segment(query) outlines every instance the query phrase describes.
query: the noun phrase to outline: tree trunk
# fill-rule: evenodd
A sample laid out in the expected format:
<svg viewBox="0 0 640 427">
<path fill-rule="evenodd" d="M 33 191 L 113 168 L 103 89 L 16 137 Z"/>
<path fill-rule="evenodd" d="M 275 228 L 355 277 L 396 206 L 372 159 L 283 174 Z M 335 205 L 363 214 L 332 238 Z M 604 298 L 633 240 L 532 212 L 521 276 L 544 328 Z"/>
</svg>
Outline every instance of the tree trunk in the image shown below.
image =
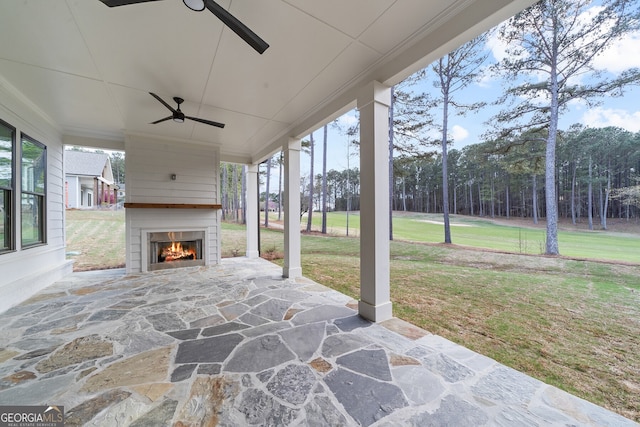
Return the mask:
<svg viewBox="0 0 640 427">
<path fill-rule="evenodd" d="M 246 180 L 247 170 L 247 166 L 243 165 L 241 169 L 242 176 L 241 177 L 241 192 L 242 214 L 242 224 L 246 224 L 246 220 L 247 190 Z"/>
<path fill-rule="evenodd" d="M 557 230 L 558 214 L 555 180 L 555 172 L 556 144 L 558 124 L 559 106 L 559 91 L 557 71 L 557 64 L 552 61 L 550 75 L 551 97 L 549 131 L 546 147 L 545 162 L 545 188 L 546 222 L 546 255 L 559 255 L 559 250 Z M 556 40 L 553 40 L 554 48 L 557 53 Z M 558 58 L 556 54 L 554 60 Z"/>
<path fill-rule="evenodd" d="M 239 218 L 238 183 L 238 176 L 237 165 L 233 164 L 233 209 L 234 213 L 233 217 L 236 222 L 239 222 Z"/>
<path fill-rule="evenodd" d="M 537 176 L 534 174 L 532 178 L 532 200 L 533 220 L 534 224 L 538 224 L 538 213 L 537 192 Z"/>
<path fill-rule="evenodd" d="M 407 211 L 406 196 L 406 192 L 405 177 L 403 177 L 402 180 L 402 194 L 403 202 L 402 200 L 403 207 L 403 211 L 405 212 Z"/>
<path fill-rule="evenodd" d="M 607 186 L 605 192 L 605 197 L 603 213 L 601 225 L 602 225 L 603 230 L 607 230 L 607 213 L 608 209 L 609 197 L 611 189 L 611 175 L 609 171 L 607 171 Z"/>
<path fill-rule="evenodd" d="M 270 186 L 271 164 L 271 158 L 269 158 L 266 163 L 266 180 L 265 197 L 264 208 L 265 212 L 264 223 L 265 228 L 268 228 L 269 223 L 269 219 L 270 191 Z"/>
<path fill-rule="evenodd" d="M 491 184 L 491 218 L 495 218 L 495 181 L 493 176 L 492 175 Z"/>
<path fill-rule="evenodd" d="M 279 167 L 279 175 L 278 196 L 278 221 L 281 221 L 282 217 L 282 198 L 283 194 L 282 187 L 282 180 L 283 158 L 283 153 L 281 150 L 280 154 Z"/>
<path fill-rule="evenodd" d="M 592 181 L 592 161 L 590 156 L 589 160 L 588 173 L 588 211 L 588 220 L 589 230 L 593 230 L 593 204 Z"/>
<path fill-rule="evenodd" d="M 349 151 L 348 146 L 349 142 L 347 142 L 347 148 L 348 152 L 347 159 L 347 178 L 346 193 L 347 191 L 346 198 L 346 236 L 349 236 L 349 215 L 351 208 L 351 198 L 350 193 L 351 195 L 350 184 L 350 176 L 349 155 Z"/>
<path fill-rule="evenodd" d="M 510 219 L 510 208 L 511 210 L 510 203 L 510 199 L 509 184 L 509 180 L 507 179 L 505 190 L 506 218 L 509 219 Z"/>
<path fill-rule="evenodd" d="M 454 214 L 458 213 L 457 204 L 457 187 L 455 182 L 454 181 L 453 190 L 453 201 L 454 205 L 453 212 Z"/>
<path fill-rule="evenodd" d="M 310 180 L 309 189 L 308 210 L 308 214 L 306 230 L 308 232 L 310 232 L 312 228 L 312 214 L 313 210 L 314 176 L 314 145 L 313 132 L 310 135 Z"/>
<path fill-rule="evenodd" d="M 471 180 L 469 183 L 469 191 L 470 209 L 470 215 L 473 216 L 474 214 L 473 192 L 472 184 L 473 184 Z"/>
<path fill-rule="evenodd" d="M 443 106 L 442 151 L 442 180 L 443 186 L 442 190 L 443 200 L 444 237 L 444 242 L 449 244 L 452 243 L 450 225 L 449 211 L 448 178 L 447 161 L 448 157 L 447 148 L 447 134 L 448 118 L 449 96 L 448 90 L 445 90 L 443 97 Z"/>
<path fill-rule="evenodd" d="M 577 164 L 574 164 L 573 166 L 571 186 L 571 197 L 570 195 L 571 201 L 570 200 L 571 207 L 571 211 L 572 223 L 575 227 L 576 223 L 576 208 L 575 201 L 576 197 L 575 192 L 576 182 L 576 178 Z"/>
<path fill-rule="evenodd" d="M 604 201 L 602 183 L 599 178 L 598 180 L 598 213 L 600 221 L 601 226 L 602 224 L 602 220 L 604 213 Z"/>
<path fill-rule="evenodd" d="M 327 126 L 325 123 L 324 127 L 323 150 L 323 164 L 322 187 L 322 231 L 321 229 L 322 234 L 327 234 L 327 173 L 326 169 L 327 165 Z"/>
<path fill-rule="evenodd" d="M 227 177 L 228 165 L 226 164 L 221 164 L 222 169 L 221 197 L 222 207 L 222 219 L 224 222 L 227 218 L 228 203 L 228 175 Z"/>
<path fill-rule="evenodd" d="M 484 216 L 484 208 L 482 199 L 481 184 L 479 180 L 478 183 L 478 187 L 477 185 L 478 190 L 478 194 L 479 210 L 479 216 L 482 217 Z"/>
</svg>

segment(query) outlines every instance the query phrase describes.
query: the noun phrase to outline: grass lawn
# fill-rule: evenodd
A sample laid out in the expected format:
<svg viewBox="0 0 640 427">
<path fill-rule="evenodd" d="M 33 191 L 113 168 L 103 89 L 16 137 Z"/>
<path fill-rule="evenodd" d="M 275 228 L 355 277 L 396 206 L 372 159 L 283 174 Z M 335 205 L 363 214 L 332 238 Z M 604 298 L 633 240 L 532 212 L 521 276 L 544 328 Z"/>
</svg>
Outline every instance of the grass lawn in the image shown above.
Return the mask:
<svg viewBox="0 0 640 427">
<path fill-rule="evenodd" d="M 391 287 L 394 315 L 497 360 L 505 364 L 640 422 L 640 259 L 640 234 L 604 232 L 563 232 L 560 239 L 561 251 L 566 256 L 570 245 L 574 243 L 581 259 L 588 257 L 611 260 L 602 262 L 530 255 L 528 251 L 513 249 L 525 246 L 522 233 L 526 233 L 527 248 L 534 247 L 533 254 L 540 253 L 534 235 L 541 230 L 497 225 L 487 221 L 456 217 L 456 225 L 452 230 L 454 243 L 463 244 L 463 236 L 468 234 L 470 241 L 490 241 L 497 245 L 505 240 L 512 239 L 503 247 L 497 247 L 501 252 L 437 244 L 441 241 L 442 227 L 436 224 L 438 217 L 427 215 L 408 215 L 394 221 L 396 240 L 391 243 Z M 305 233 L 302 237 L 302 261 L 304 276 L 359 299 L 359 239 Z M 77 260 L 99 248 L 97 265 L 105 261 L 111 253 L 118 253 L 124 263 L 124 223 L 117 225 L 118 212 L 83 213 L 67 212 L 68 252 L 83 247 Z M 245 252 L 245 228 L 240 225 L 224 223 L 222 237 L 223 257 Z M 281 230 L 261 229 L 261 247 L 264 256 L 277 259 L 283 250 L 283 234 Z M 435 243 L 401 241 L 399 235 L 418 236 L 417 230 L 432 228 Z M 627 253 L 623 263 L 617 263 L 611 254 L 620 244 Z M 116 242 L 116 233 L 121 233 L 120 249 L 112 252 L 100 247 Z M 93 233 L 97 227 L 109 238 L 102 242 Z M 350 224 L 356 236 L 357 215 L 351 214 Z M 580 248 L 591 243 L 595 237 L 595 248 Z M 338 234 L 339 222 L 335 222 L 334 234 Z M 78 245 L 89 238 L 91 244 Z M 82 266 L 93 265 L 82 260 Z"/>
<path fill-rule="evenodd" d="M 66 229 L 67 257 L 74 260 L 74 271 L 92 270 L 99 269 L 125 267 L 125 210 L 116 211 L 86 210 L 66 210 Z"/>
<path fill-rule="evenodd" d="M 497 222 L 490 219 L 451 215 L 451 228 L 452 242 L 457 245 L 536 255 L 545 253 L 545 224 L 542 220 L 536 227 L 531 219 L 524 220 L 517 218 Z M 637 234 L 598 230 L 588 231 L 581 227 L 565 226 L 560 229 L 558 234 L 560 253 L 565 256 L 577 258 L 603 259 L 636 263 L 640 264 L 640 238 Z M 442 215 L 434 214 L 406 213 L 395 212 L 393 223 L 394 239 L 430 243 L 440 243 L 444 241 L 443 220 Z M 346 235 L 346 212 L 328 212 L 327 217 L 327 234 L 338 235 Z M 359 236 L 359 212 L 350 212 L 349 217 L 349 235 Z M 627 227 L 624 220 L 610 221 L 612 230 L 624 224 L 625 229 L 640 230 L 640 225 L 633 223 Z M 313 230 L 321 230 L 321 214 L 315 211 L 312 217 Z M 303 217 L 303 227 L 306 227 L 306 217 Z"/>
</svg>

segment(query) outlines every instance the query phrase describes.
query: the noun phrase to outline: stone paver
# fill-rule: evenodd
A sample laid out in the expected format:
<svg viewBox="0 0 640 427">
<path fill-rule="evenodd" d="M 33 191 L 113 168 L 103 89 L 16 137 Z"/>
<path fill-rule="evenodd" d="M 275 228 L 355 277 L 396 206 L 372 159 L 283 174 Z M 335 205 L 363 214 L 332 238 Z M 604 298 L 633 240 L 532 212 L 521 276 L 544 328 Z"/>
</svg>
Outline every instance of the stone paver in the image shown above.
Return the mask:
<svg viewBox="0 0 640 427">
<path fill-rule="evenodd" d="M 75 273 L 0 315 L 0 405 L 64 405 L 68 425 L 173 426 L 202 425 L 359 426 L 638 426 L 634 422 L 543 383 L 442 338 L 395 318 L 377 325 L 360 318 L 354 309 L 358 305 L 346 296 L 303 278 L 295 280 L 281 278 L 280 268 L 263 260 L 227 259 L 219 266 L 191 268 L 125 276 L 122 271 Z"/>
</svg>

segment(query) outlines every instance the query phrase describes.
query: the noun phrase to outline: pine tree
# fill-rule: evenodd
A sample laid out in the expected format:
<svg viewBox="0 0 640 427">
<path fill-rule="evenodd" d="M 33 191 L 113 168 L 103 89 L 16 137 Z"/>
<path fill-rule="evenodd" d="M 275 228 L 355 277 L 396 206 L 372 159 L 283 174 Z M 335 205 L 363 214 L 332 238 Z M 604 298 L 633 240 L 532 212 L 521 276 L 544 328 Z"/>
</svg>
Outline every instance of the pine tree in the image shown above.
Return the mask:
<svg viewBox="0 0 640 427">
<path fill-rule="evenodd" d="M 640 82 L 640 69 L 630 69 L 613 76 L 594 70 L 594 59 L 616 40 L 639 28 L 639 3 L 635 0 L 602 0 L 597 6 L 592 0 L 542 0 L 513 17 L 499 30 L 499 38 L 506 46 L 506 56 L 497 65 L 496 70 L 505 77 L 510 85 L 498 102 L 504 109 L 493 120 L 500 125 L 501 137 L 526 130 L 546 130 L 545 180 L 546 214 L 546 255 L 559 255 L 557 231 L 558 215 L 558 203 L 556 193 L 556 144 L 559 116 L 566 109 L 569 102 L 580 99 L 591 105 L 602 95 L 620 96 L 626 86 Z"/>
<path fill-rule="evenodd" d="M 480 68 L 486 60 L 488 55 L 483 51 L 487 38 L 487 33 L 473 39 L 462 46 L 439 59 L 432 67 L 437 77 L 437 81 L 433 83 L 440 90 L 440 97 L 437 101 L 437 105 L 441 108 L 442 120 L 440 130 L 441 134 L 442 164 L 442 184 L 445 243 L 452 243 L 451 237 L 449 213 L 448 164 L 448 145 L 450 141 L 448 135 L 450 107 L 454 107 L 458 114 L 464 114 L 470 111 L 475 111 L 482 107 L 485 103 L 476 103 L 465 105 L 458 102 L 454 99 L 454 94 L 476 81 L 480 73 Z"/>
</svg>

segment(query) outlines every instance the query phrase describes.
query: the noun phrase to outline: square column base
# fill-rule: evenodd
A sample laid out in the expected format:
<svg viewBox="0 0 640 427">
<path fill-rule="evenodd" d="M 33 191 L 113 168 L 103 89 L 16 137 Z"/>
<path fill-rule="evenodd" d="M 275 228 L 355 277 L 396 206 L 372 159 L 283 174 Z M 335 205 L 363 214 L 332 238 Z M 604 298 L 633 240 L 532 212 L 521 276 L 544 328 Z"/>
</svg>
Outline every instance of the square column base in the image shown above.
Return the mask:
<svg viewBox="0 0 640 427">
<path fill-rule="evenodd" d="M 358 303 L 358 311 L 361 316 L 368 320 L 375 322 L 380 322 L 391 319 L 393 317 L 392 312 L 392 303 L 388 302 L 375 306 L 360 300 Z"/>
<path fill-rule="evenodd" d="M 292 268 L 283 267 L 283 277 L 290 278 L 297 278 L 302 277 L 302 267 Z"/>
<path fill-rule="evenodd" d="M 256 251 L 246 251 L 246 257 L 252 259 L 259 258 L 260 254 L 259 255 L 259 251 L 255 250 Z"/>
</svg>

